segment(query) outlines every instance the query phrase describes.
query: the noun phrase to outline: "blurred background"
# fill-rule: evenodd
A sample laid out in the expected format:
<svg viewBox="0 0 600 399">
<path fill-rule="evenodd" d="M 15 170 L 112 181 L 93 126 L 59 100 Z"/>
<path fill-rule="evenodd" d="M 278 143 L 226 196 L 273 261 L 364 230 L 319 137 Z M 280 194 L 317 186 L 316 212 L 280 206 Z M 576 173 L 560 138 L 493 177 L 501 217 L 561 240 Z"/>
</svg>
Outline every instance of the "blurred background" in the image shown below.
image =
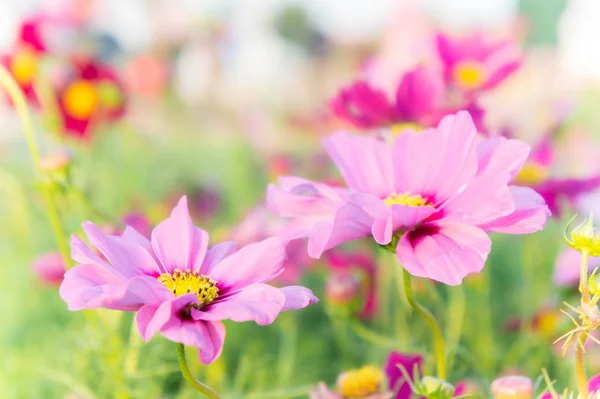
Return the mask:
<svg viewBox="0 0 600 399">
<path fill-rule="evenodd" d="M 0 0 L 0 50 L 5 64 L 26 94 L 32 113 L 42 160 L 43 179 L 34 171 L 18 115 L 7 97 L 0 108 L 0 392 L 1 398 L 179 398 L 196 397 L 181 383 L 173 348 L 162 337 L 142 346 L 128 330 L 132 320 L 102 311 L 101 326 L 90 325 L 83 313 L 69 313 L 56 292 L 64 271 L 39 187 L 50 184 L 65 234 L 81 234 L 80 222 L 90 219 L 114 232 L 131 223 L 144 232 L 167 215 L 181 195 L 188 194 L 196 224 L 210 231 L 212 243 L 231 238 L 244 244 L 276 233 L 278 227 L 262 204 L 266 185 L 280 175 L 293 174 L 315 179 L 339 178 L 320 145 L 320 138 L 338 129 L 356 130 L 332 113 L 328 105 L 339 89 L 362 77 L 390 92 L 404 73 L 418 64 L 431 62 L 436 31 L 456 36 L 481 31 L 487 37 L 514 40 L 524 55 L 523 65 L 500 86 L 480 97 L 488 132 L 509 132 L 533 145 L 559 125 L 562 133 L 555 137 L 552 176 L 571 179 L 600 175 L 600 46 L 600 2 L 594 0 L 196 0 Z M 409 310 L 398 316 L 399 298 L 379 294 L 391 290 L 378 284 L 380 314 L 376 319 L 357 317 L 356 304 L 339 303 L 331 263 L 365 264 L 359 271 L 374 280 L 372 269 L 377 257 L 367 243 L 359 243 L 344 253 L 360 253 L 363 259 L 308 261 L 303 247 L 290 262 L 285 282 L 304 282 L 322 299 L 321 305 L 282 318 L 265 329 L 248 323 L 229 325 L 223 358 L 207 368 L 195 363 L 195 372 L 229 398 L 302 398 L 319 381 L 333 382 L 340 371 L 367 363 L 381 364 L 390 349 L 423 353 L 428 345 L 426 329 Z M 524 239 L 498 238 L 485 272 L 469 280 L 462 301 L 445 288 L 424 282 L 422 286 L 455 340 L 453 381 L 467 377 L 481 384 L 515 368 L 535 379 L 544 365 L 565 385 L 571 367 L 551 344 L 560 329 L 555 305 L 573 292 L 552 282 L 557 255 L 563 246 L 561 229 L 574 213 L 600 208 L 597 186 L 569 199 L 569 208 L 544 232 Z"/>
</svg>

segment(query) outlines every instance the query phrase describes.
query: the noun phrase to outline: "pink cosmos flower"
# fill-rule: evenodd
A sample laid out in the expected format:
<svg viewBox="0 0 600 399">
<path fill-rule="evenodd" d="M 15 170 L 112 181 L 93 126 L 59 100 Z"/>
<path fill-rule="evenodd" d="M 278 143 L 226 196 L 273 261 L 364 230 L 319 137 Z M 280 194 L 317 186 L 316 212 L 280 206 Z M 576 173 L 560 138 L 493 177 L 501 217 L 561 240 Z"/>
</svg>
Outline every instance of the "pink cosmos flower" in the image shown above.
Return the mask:
<svg viewBox="0 0 600 399">
<path fill-rule="evenodd" d="M 440 33 L 436 37 L 437 51 L 444 68 L 444 77 L 447 84 L 465 93 L 472 93 L 493 88 L 518 69 L 523 60 L 512 41 L 504 41 L 493 43 L 487 43 L 481 31 L 467 37 L 461 38 L 451 38 Z"/>
<path fill-rule="evenodd" d="M 396 399 L 410 399 L 412 395 L 412 389 L 405 379 L 404 375 L 399 367 L 401 365 L 409 375 L 413 382 L 416 377 L 414 373 L 416 367 L 420 376 L 423 367 L 424 359 L 421 355 L 404 354 L 396 352 L 391 352 L 386 364 L 385 371 L 388 378 L 389 386 L 390 391 L 397 392 L 395 398 Z"/>
<path fill-rule="evenodd" d="M 200 361 L 207 364 L 218 358 L 223 348 L 225 329 L 222 320 L 230 319 L 238 322 L 254 320 L 259 326 L 272 323 L 281 311 L 302 308 L 318 300 L 309 289 L 298 286 L 276 288 L 265 283 L 280 275 L 285 252 L 281 238 L 271 238 L 236 250 L 234 242 L 225 242 L 208 248 L 209 237 L 207 233 L 193 225 L 187 207 L 187 198 L 183 197 L 168 218 L 153 229 L 150 241 L 129 226 L 121 236 L 107 235 L 89 221 L 83 224 L 89 243 L 104 255 L 105 261 L 93 252 L 76 236 L 72 236 L 72 257 L 79 264 L 66 272 L 59 294 L 71 311 L 89 308 L 105 308 L 124 311 L 134 311 L 139 332 L 146 342 L 159 332 L 169 340 L 198 348 Z"/>
<path fill-rule="evenodd" d="M 64 260 L 60 253 L 54 252 L 50 252 L 37 257 L 34 261 L 32 268 L 39 278 L 42 283 L 49 286 L 59 286 L 62 282 L 66 269 Z"/>
<path fill-rule="evenodd" d="M 317 259 L 327 250 L 349 241 L 371 235 L 378 244 L 391 247 L 396 253 L 399 261 L 412 275 L 428 278 L 451 285 L 458 285 L 466 275 L 481 271 L 491 248 L 490 232 L 524 234 L 542 230 L 550 213 L 542 197 L 530 188 L 509 185 L 527 158 L 529 147 L 523 142 L 501 138 L 480 140 L 468 112 L 462 112 L 444 117 L 437 128 L 427 129 L 420 133 L 405 131 L 394 138 L 392 146 L 374 138 L 338 133 L 324 140 L 325 148 L 345 179 L 348 188 L 336 188 L 296 177 L 280 177 L 279 186 L 269 185 L 267 195 L 268 207 L 278 216 L 292 219 L 286 231 L 287 237 L 308 237 L 308 254 Z"/>
<path fill-rule="evenodd" d="M 103 122 L 109 122 L 119 119 L 124 115 L 126 102 L 123 86 L 115 70 L 111 67 L 86 56 L 73 58 L 72 70 L 68 77 L 60 84 L 57 93 L 57 101 L 60 113 L 64 134 L 83 140 L 89 140 L 93 134 L 95 126 Z"/>
<path fill-rule="evenodd" d="M 591 192 L 600 187 L 600 175 L 595 175 L 583 178 L 559 178 L 551 176 L 551 169 L 554 165 L 555 157 L 555 151 L 552 145 L 552 136 L 554 132 L 551 132 L 543 137 L 533 148 L 530 157 L 515 178 L 515 182 L 522 185 L 531 187 L 543 197 L 554 217 L 560 217 L 561 213 L 561 205 L 565 202 L 575 207 L 578 199 L 583 195 Z"/>
<path fill-rule="evenodd" d="M 430 69 L 420 66 L 404 74 L 397 88 L 394 101 L 390 101 L 384 91 L 374 87 L 365 81 L 357 81 L 347 88 L 342 89 L 330 102 L 330 106 L 335 115 L 347 121 L 360 128 L 375 128 L 407 123 L 425 125 L 435 122 L 439 119 L 439 112 L 444 92 L 443 84 L 440 76 Z"/>
<path fill-rule="evenodd" d="M 39 102 L 34 87 L 34 81 L 38 75 L 41 58 L 47 51 L 47 47 L 42 32 L 42 27 L 43 21 L 41 17 L 38 16 L 26 19 L 21 23 L 17 36 L 17 40 L 10 53 L 1 57 L 0 61 L 9 71 L 23 92 L 28 102 L 34 106 L 39 106 Z"/>
<path fill-rule="evenodd" d="M 362 318 L 369 318 L 373 316 L 377 310 L 376 279 L 376 269 L 373 257 L 362 253 L 348 253 L 340 251 L 330 251 L 327 255 L 327 264 L 331 271 L 330 275 L 327 282 L 326 289 L 330 298 L 337 296 L 340 301 L 352 301 L 358 296 L 362 296 L 361 307 L 358 314 Z M 358 276 L 353 272 L 359 272 Z"/>
</svg>

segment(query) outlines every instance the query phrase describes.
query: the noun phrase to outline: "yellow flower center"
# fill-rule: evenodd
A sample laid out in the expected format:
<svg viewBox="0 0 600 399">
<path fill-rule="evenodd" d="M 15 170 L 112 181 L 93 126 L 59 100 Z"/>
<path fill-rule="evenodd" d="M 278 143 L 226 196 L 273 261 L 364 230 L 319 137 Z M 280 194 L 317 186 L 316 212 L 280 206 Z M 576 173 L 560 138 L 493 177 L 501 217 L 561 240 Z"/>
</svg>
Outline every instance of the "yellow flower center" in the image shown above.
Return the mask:
<svg viewBox="0 0 600 399">
<path fill-rule="evenodd" d="M 80 80 L 72 83 L 66 90 L 64 94 L 64 105 L 67 112 L 73 117 L 80 120 L 86 120 L 93 114 L 98 102 L 98 95 L 95 86 L 89 82 L 84 80 Z"/>
<path fill-rule="evenodd" d="M 459 85 L 467 89 L 474 89 L 480 87 L 483 83 L 486 75 L 484 66 L 481 63 L 473 61 L 465 61 L 460 63 L 455 66 L 453 71 L 455 80 L 457 81 Z"/>
<path fill-rule="evenodd" d="M 172 291 L 175 296 L 179 296 L 191 293 L 197 294 L 200 306 L 211 304 L 218 296 L 219 290 L 216 286 L 216 281 L 205 275 L 199 275 L 198 271 L 182 271 L 176 268 L 173 273 L 162 273 L 157 279 L 167 288 Z"/>
<path fill-rule="evenodd" d="M 561 319 L 561 314 L 557 312 L 552 311 L 548 311 L 540 315 L 537 321 L 537 329 L 541 334 L 545 336 L 550 337 L 555 333 L 560 323 Z"/>
<path fill-rule="evenodd" d="M 38 72 L 39 66 L 38 58 L 36 54 L 32 49 L 26 47 L 19 50 L 13 57 L 10 67 L 12 73 L 17 82 L 21 84 L 31 83 Z"/>
<path fill-rule="evenodd" d="M 390 130 L 393 136 L 396 136 L 400 134 L 404 131 L 408 129 L 410 129 L 417 133 L 420 133 L 423 129 L 421 126 L 415 123 L 409 123 L 411 122 L 407 123 L 401 123 L 395 124 L 390 127 Z"/>
<path fill-rule="evenodd" d="M 432 205 L 428 203 L 428 200 L 420 195 L 411 195 L 408 193 L 404 193 L 402 194 L 393 194 L 389 196 L 383 200 L 386 205 L 391 207 L 393 205 L 402 205 L 412 207 L 424 206 L 431 207 Z"/>
<path fill-rule="evenodd" d="M 540 183 L 547 175 L 546 168 L 539 164 L 533 162 L 529 162 L 524 165 L 515 177 L 515 183 L 523 185 L 532 185 Z"/>
<path fill-rule="evenodd" d="M 349 371 L 341 375 L 338 381 L 338 392 L 345 398 L 365 398 L 380 391 L 383 380 L 383 374 L 381 370 L 373 366 L 366 366 L 359 369 Z"/>
</svg>

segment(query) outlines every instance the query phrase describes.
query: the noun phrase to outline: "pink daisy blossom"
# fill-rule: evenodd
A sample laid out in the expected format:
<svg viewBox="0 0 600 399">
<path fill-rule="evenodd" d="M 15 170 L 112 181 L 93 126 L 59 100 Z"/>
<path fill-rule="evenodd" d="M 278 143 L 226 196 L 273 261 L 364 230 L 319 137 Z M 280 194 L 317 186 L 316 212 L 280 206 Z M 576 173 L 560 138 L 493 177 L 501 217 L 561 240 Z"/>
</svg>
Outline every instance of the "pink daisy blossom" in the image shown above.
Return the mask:
<svg viewBox="0 0 600 399">
<path fill-rule="evenodd" d="M 522 62 L 522 57 L 512 41 L 502 41 L 488 44 L 482 33 L 478 32 L 464 38 L 451 38 L 442 34 L 436 35 L 436 43 L 437 51 L 443 66 L 445 80 L 447 84 L 467 94 L 494 88 L 519 68 Z"/>
<path fill-rule="evenodd" d="M 351 123 L 360 128 L 376 128 L 402 124 L 414 124 L 425 125 L 437 121 L 444 92 L 443 81 L 433 70 L 420 66 L 404 74 L 396 90 L 395 100 L 391 101 L 383 90 L 373 87 L 365 81 L 354 82 L 350 87 L 342 89 L 330 102 L 330 107 L 336 116 Z"/>
<path fill-rule="evenodd" d="M 102 308 L 137 312 L 136 319 L 139 332 L 144 340 L 148 341 L 158 332 L 171 341 L 198 348 L 200 361 L 207 364 L 218 358 L 222 350 L 225 336 L 225 328 L 222 321 L 228 319 L 238 322 L 254 320 L 258 325 L 267 325 L 273 322 L 281 311 L 302 308 L 318 300 L 309 289 L 299 286 L 278 288 L 265 284 L 281 274 L 285 251 L 282 239 L 270 238 L 237 250 L 234 242 L 225 242 L 208 249 L 208 233 L 194 226 L 187 208 L 187 198 L 183 197 L 168 218 L 155 227 L 149 240 L 128 226 L 121 236 L 107 235 L 91 222 L 85 222 L 83 226 L 90 244 L 100 252 L 106 261 L 92 251 L 76 235 L 71 238 L 72 257 L 79 264 L 67 271 L 60 289 L 60 296 L 72 311 L 90 308 Z"/>
<path fill-rule="evenodd" d="M 278 216 L 292 219 L 286 231 L 287 237 L 308 237 L 308 252 L 311 257 L 320 258 L 324 251 L 362 237 L 372 236 L 377 243 L 395 250 L 400 264 L 411 274 L 452 285 L 460 284 L 465 275 L 481 272 L 491 248 L 490 232 L 521 234 L 536 232 L 543 228 L 550 213 L 542 197 L 530 188 L 510 185 L 511 181 L 524 163 L 529 153 L 529 146 L 521 141 L 498 138 L 480 140 L 469 113 L 462 111 L 443 118 L 437 128 L 427 129 L 420 133 L 405 131 L 394 138 L 391 146 L 378 139 L 339 133 L 324 139 L 325 148 L 345 179 L 348 188 L 338 188 L 295 177 L 281 177 L 278 185 L 268 185 L 267 206 Z"/>
<path fill-rule="evenodd" d="M 34 261 L 32 268 L 39 278 L 42 283 L 49 286 L 59 286 L 62 282 L 66 269 L 64 260 L 60 253 L 56 252 L 50 252 L 37 257 Z"/>
</svg>

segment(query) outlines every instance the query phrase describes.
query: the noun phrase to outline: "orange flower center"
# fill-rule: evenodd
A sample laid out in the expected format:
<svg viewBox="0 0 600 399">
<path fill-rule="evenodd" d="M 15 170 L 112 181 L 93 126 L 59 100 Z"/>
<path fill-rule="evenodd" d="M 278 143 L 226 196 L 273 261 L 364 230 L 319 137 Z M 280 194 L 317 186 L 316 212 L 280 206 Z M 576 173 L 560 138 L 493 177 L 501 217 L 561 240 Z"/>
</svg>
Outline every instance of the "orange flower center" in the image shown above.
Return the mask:
<svg viewBox="0 0 600 399">
<path fill-rule="evenodd" d="M 14 77 L 19 84 L 26 84 L 32 82 L 38 72 L 39 68 L 38 56 L 32 48 L 24 47 L 16 52 L 12 60 L 10 67 L 12 73 Z"/>
<path fill-rule="evenodd" d="M 474 61 L 464 61 L 459 63 L 455 66 L 453 71 L 455 79 L 459 85 L 466 89 L 475 89 L 481 86 L 484 82 L 486 76 L 486 72 L 484 67 L 481 63 Z"/>
<path fill-rule="evenodd" d="M 76 119 L 85 120 L 89 118 L 95 110 L 98 103 L 98 95 L 95 86 L 90 82 L 83 80 L 79 80 L 70 84 L 64 94 L 64 105 L 67 112 Z"/>
</svg>

